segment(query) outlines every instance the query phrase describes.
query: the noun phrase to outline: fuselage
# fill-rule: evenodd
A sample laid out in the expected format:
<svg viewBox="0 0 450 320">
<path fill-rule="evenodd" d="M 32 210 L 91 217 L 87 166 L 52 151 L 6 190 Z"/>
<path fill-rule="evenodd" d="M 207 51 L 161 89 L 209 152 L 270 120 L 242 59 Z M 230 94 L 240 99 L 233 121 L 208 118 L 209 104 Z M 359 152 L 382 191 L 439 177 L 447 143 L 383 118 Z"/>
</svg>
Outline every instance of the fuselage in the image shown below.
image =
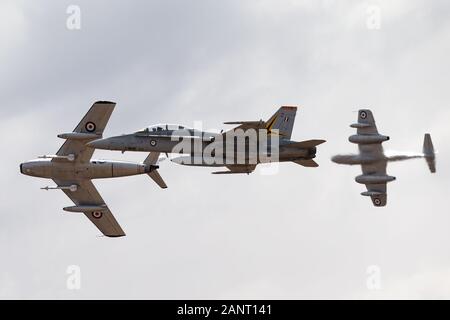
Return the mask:
<svg viewBox="0 0 450 320">
<path fill-rule="evenodd" d="M 386 161 L 389 159 L 382 155 L 381 157 L 369 156 L 363 156 L 358 154 L 352 155 L 354 154 L 350 154 L 348 155 L 339 155 L 333 156 L 331 160 L 336 163 L 338 164 L 353 165 L 357 165 L 370 164 L 382 161 Z"/>
<path fill-rule="evenodd" d="M 366 155 L 364 156 L 359 154 L 351 155 L 336 155 L 331 158 L 332 161 L 338 164 L 352 165 L 356 165 L 373 164 L 379 162 L 390 162 L 410 160 L 411 159 L 426 158 L 426 155 L 422 154 L 395 154 L 387 156 L 383 154 L 379 156 L 371 155 Z"/>
<path fill-rule="evenodd" d="M 144 164 L 120 161 L 100 160 L 93 160 L 84 164 L 77 164 L 73 162 L 65 160 L 59 161 L 51 161 L 51 159 L 36 159 L 21 164 L 20 169 L 21 173 L 26 175 L 43 178 L 54 179 L 97 179 L 119 177 L 136 175 L 148 173 L 154 168 L 152 166 Z"/>
<path fill-rule="evenodd" d="M 173 130 L 162 130 L 154 132 L 142 131 L 133 134 L 129 134 L 96 140 L 87 144 L 91 147 L 104 150 L 155 152 L 177 154 L 182 156 L 171 160 L 179 164 L 202 166 L 218 166 L 242 164 L 254 164 L 270 162 L 281 162 L 315 158 L 317 147 L 303 148 L 287 147 L 295 141 L 265 136 L 263 143 L 258 135 L 252 140 L 244 135 L 229 138 L 225 135 L 216 133 L 196 131 L 191 130 L 180 132 Z"/>
</svg>

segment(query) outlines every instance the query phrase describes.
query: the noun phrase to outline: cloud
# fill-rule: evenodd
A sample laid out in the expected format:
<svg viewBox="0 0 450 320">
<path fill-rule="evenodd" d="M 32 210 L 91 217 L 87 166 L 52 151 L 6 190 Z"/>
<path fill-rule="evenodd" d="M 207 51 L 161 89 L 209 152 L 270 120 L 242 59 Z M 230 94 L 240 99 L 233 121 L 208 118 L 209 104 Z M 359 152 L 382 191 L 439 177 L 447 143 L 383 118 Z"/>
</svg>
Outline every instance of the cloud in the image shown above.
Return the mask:
<svg viewBox="0 0 450 320">
<path fill-rule="evenodd" d="M 66 29 L 67 7 L 71 2 L 2 2 L 0 27 L 2 104 L 0 133 L 4 157 L 0 171 L 0 251 L 3 255 L 0 270 L 1 298 L 219 298 L 223 297 L 326 298 L 365 297 L 366 267 L 373 264 L 380 265 L 388 278 L 380 297 L 401 297 L 403 284 L 413 282 L 411 297 L 448 297 L 447 284 L 438 282 L 449 266 L 446 201 L 450 175 L 445 163 L 450 151 L 447 144 L 449 45 L 448 2 L 405 1 L 392 3 L 385 1 L 285 1 L 226 2 L 182 1 L 136 1 L 129 5 L 121 1 L 78 1 L 82 13 L 81 31 Z M 133 131 L 150 124 L 169 122 L 190 125 L 201 119 L 205 128 L 224 128 L 223 121 L 267 119 L 281 105 L 300 105 L 292 139 L 326 138 L 318 153 L 319 168 L 310 170 L 291 163 L 282 163 L 278 175 L 213 176 L 210 169 L 184 167 L 165 161 L 160 170 L 170 188 L 160 191 L 150 179 L 142 176 L 94 182 L 128 235 L 123 239 L 97 238 L 98 231 L 82 216 L 61 213 L 70 201 L 62 192 L 44 192 L 38 189 L 53 182 L 22 176 L 18 171 L 19 163 L 39 155 L 55 153 L 62 142 L 56 135 L 72 129 L 94 101 L 104 99 L 118 102 L 105 134 L 112 135 Z M 388 172 L 398 180 L 389 185 L 389 206 L 383 209 L 373 208 L 368 200 L 358 195 L 364 188 L 353 181 L 360 168 L 337 166 L 328 160 L 333 154 L 357 151 L 346 139 L 354 131 L 347 126 L 354 121 L 358 107 L 372 107 L 381 133 L 392 136 L 385 149 L 420 151 L 424 131 L 430 131 L 438 151 L 438 175 L 430 175 L 423 161 L 389 165 Z M 66 290 L 67 265 L 80 265 L 82 278 L 81 291 Z M 380 5 L 382 17 L 380 30 L 366 28 L 366 5 Z M 142 161 L 146 154 L 97 151 L 94 157 Z"/>
<path fill-rule="evenodd" d="M 0 3 L 0 51 L 2 55 L 0 58 L 4 59 L 10 53 L 10 49 L 24 41 L 25 37 L 26 29 L 27 25 L 25 17 L 23 12 L 21 8 L 20 2 L 16 1 L 5 0 Z"/>
</svg>

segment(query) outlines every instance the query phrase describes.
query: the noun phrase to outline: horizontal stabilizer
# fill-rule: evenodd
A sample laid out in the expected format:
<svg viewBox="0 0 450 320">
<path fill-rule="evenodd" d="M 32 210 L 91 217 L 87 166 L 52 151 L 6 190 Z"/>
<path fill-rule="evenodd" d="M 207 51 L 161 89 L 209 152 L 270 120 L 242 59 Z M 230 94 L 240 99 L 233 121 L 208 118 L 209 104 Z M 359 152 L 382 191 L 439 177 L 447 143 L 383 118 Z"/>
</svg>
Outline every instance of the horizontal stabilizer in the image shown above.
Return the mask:
<svg viewBox="0 0 450 320">
<path fill-rule="evenodd" d="M 425 134 L 424 138 L 423 151 L 424 156 L 429 168 L 431 173 L 435 173 L 436 171 L 436 167 L 435 152 L 433 144 L 431 139 L 431 135 L 429 134 Z"/>
<path fill-rule="evenodd" d="M 313 139 L 315 140 L 308 140 L 300 142 L 296 142 L 285 145 L 283 145 L 283 147 L 292 148 L 312 148 L 326 142 L 325 140 L 319 140 Z"/>
<path fill-rule="evenodd" d="M 309 160 L 300 160 L 292 161 L 295 163 L 301 165 L 305 167 L 319 167 L 319 163 L 318 165 L 314 160 L 310 159 L 307 159 Z"/>
<path fill-rule="evenodd" d="M 161 188 L 166 189 L 167 187 L 166 183 L 164 181 L 160 175 L 157 170 L 155 170 L 148 173 L 149 177 L 153 179 Z"/>
<path fill-rule="evenodd" d="M 158 186 L 159 186 L 164 189 L 168 187 L 160 175 L 157 170 L 157 165 L 159 159 L 160 153 L 158 152 L 151 152 L 144 161 L 144 164 L 151 166 L 154 166 L 156 169 L 152 170 L 148 173 L 149 177 L 154 180 L 154 182 L 158 184 Z"/>
</svg>

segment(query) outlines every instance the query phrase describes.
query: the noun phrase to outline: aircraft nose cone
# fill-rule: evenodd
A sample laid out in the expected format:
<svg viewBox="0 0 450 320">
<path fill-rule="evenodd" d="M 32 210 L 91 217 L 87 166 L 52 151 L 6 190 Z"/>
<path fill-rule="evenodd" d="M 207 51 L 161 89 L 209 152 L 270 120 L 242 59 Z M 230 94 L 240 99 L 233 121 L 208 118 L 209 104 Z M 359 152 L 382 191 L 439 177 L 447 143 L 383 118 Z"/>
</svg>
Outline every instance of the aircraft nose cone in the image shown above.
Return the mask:
<svg viewBox="0 0 450 320">
<path fill-rule="evenodd" d="M 105 147 L 107 143 L 104 141 L 107 139 L 98 139 L 87 143 L 86 145 L 89 147 L 97 149 L 101 149 L 105 148 Z"/>
<path fill-rule="evenodd" d="M 20 170 L 21 174 L 27 175 L 31 175 L 32 173 L 30 166 L 28 163 L 21 163 L 20 166 Z"/>
</svg>

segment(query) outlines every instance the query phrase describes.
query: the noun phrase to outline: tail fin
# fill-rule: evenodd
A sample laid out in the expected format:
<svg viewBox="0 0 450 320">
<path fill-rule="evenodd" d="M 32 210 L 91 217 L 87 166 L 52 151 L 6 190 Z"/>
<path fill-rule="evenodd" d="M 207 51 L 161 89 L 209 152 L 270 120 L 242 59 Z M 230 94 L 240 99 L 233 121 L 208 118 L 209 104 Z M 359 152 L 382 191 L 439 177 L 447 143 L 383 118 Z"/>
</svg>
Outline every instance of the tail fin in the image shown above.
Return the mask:
<svg viewBox="0 0 450 320">
<path fill-rule="evenodd" d="M 150 172 L 148 172 L 149 177 L 154 180 L 154 182 L 158 184 L 158 186 L 159 186 L 164 189 L 168 187 L 160 175 L 157 170 L 158 168 L 157 164 L 159 157 L 160 153 L 158 152 L 151 152 L 148 156 L 144 161 L 144 165 L 145 164 L 150 166 Z"/>
<path fill-rule="evenodd" d="M 431 139 L 431 135 L 427 133 L 424 137 L 423 151 L 424 157 L 427 163 L 431 173 L 435 173 L 436 171 L 436 167 L 435 152 L 433 144 Z"/>
<path fill-rule="evenodd" d="M 275 129 L 279 131 L 279 135 L 283 138 L 290 139 L 292 132 L 296 115 L 297 107 L 287 106 L 282 106 L 266 123 L 266 128 L 269 134 L 272 132 L 270 131 Z"/>
<path fill-rule="evenodd" d="M 148 172 L 149 177 L 153 179 L 162 189 L 166 189 L 167 187 L 166 183 L 164 181 L 160 175 L 157 170 L 154 170 L 149 173 Z"/>
</svg>

